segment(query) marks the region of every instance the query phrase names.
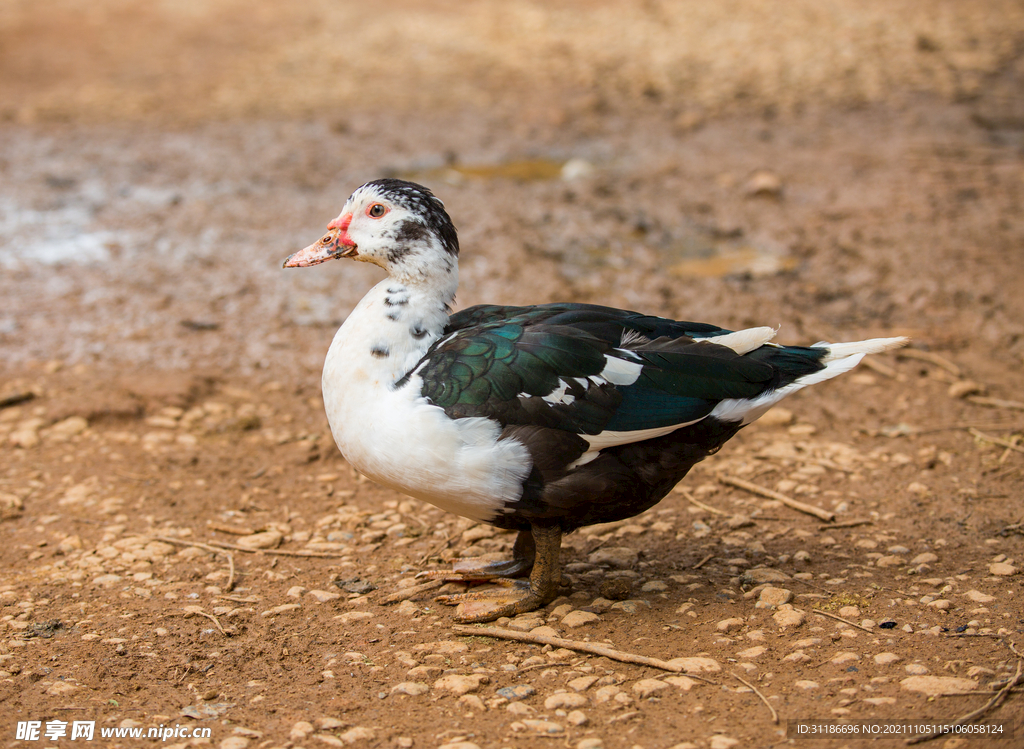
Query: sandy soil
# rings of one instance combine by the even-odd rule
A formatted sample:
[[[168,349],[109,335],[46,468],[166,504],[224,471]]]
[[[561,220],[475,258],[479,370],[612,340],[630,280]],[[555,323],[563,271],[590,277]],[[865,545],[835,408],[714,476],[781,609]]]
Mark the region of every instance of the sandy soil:
[[[18,722],[93,720],[103,746],[138,746],[139,739],[101,739],[100,728],[210,727],[210,739],[169,738],[179,746],[575,747],[903,746],[902,739],[821,741],[787,738],[787,720],[947,721],[981,707],[1017,672],[1024,649],[1024,446],[1024,107],[1024,20],[1018,3],[794,3],[774,12],[756,3],[473,4],[405,2],[385,13],[343,4],[208,3],[147,5],[109,0],[45,12],[25,1],[0,6],[0,517],[0,742],[8,746],[77,745],[81,740],[17,741]],[[383,601],[457,555],[508,552],[512,539],[363,481],[334,449],[319,400],[319,369],[334,329],[379,275],[344,262],[285,273],[279,261],[317,237],[355,185],[381,175],[405,175],[433,186],[458,224],[463,247],[461,303],[586,300],[730,326],[775,324],[786,343],[911,334],[914,346],[796,397],[699,468],[664,502],[641,517],[567,538],[565,595],[537,614],[498,624],[667,660],[708,681],[559,647],[461,635],[430,592],[388,606]],[[835,514],[828,522],[722,482],[735,476]],[[1024,735],[1020,688],[985,716]],[[1011,741],[943,737],[942,747],[1012,746]]]

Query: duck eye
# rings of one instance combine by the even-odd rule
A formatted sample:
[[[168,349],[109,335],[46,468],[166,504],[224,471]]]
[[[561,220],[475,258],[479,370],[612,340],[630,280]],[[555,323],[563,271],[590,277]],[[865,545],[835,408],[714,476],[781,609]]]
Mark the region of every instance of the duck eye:
[[[388,212],[388,208],[384,205],[380,203],[373,203],[367,210],[367,215],[373,218],[381,218]]]

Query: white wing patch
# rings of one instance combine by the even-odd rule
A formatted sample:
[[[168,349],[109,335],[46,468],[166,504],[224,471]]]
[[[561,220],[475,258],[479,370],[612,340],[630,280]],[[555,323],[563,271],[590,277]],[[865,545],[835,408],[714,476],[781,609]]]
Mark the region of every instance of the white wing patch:
[[[563,404],[567,405],[573,403],[576,397],[566,391],[573,382],[586,390],[592,385],[600,386],[608,383],[619,386],[627,386],[635,383],[641,374],[643,365],[638,362],[629,361],[610,354],[605,354],[606,364],[601,373],[585,378],[576,377],[564,379],[559,379],[559,387],[541,399],[553,405]],[[631,352],[616,350],[616,353],[628,355]],[[529,397],[524,392],[520,397]]]
[[[546,402],[555,405],[561,404],[568,405],[574,402],[575,396],[566,392],[570,384],[560,378],[558,388],[542,398]],[[524,398],[529,397],[528,393],[521,393],[519,397]]]
[[[703,419],[697,419],[691,421],[660,427],[629,431],[617,431],[607,430],[595,435],[578,435],[589,443],[591,451],[598,451],[610,447],[637,442],[662,436],[676,430],[696,423]]]
[[[737,331],[723,335],[700,339],[708,342],[727,347],[742,355],[759,348],[773,339],[777,332],[774,328],[763,326]]]
[[[615,385],[625,386],[632,385],[639,377],[642,371],[643,365],[637,362],[627,360],[610,354],[605,354],[606,365],[598,376],[605,381]],[[625,351],[616,353],[627,354]]]

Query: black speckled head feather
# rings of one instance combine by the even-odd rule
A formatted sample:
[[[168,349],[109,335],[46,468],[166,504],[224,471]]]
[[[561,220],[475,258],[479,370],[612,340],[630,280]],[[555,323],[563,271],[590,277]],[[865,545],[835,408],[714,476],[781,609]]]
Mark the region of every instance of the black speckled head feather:
[[[456,229],[441,200],[436,197],[429,188],[409,181],[391,178],[383,178],[366,183],[363,187],[375,188],[380,194],[420,217],[422,223],[407,221],[400,229],[395,238],[399,244],[426,238],[430,233],[439,238],[446,251],[456,258],[459,254],[459,243]]]

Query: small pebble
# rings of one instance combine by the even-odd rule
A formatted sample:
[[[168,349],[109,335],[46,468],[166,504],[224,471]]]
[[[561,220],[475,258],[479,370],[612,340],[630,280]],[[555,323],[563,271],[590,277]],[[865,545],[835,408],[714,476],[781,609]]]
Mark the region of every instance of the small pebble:
[[[741,627],[745,625],[745,620],[741,618],[730,618],[717,622],[716,629],[721,632],[728,632]]]
[[[892,697],[875,697],[869,698],[862,699],[865,703],[877,706],[896,704],[896,698]]]
[[[601,704],[611,700],[622,691],[617,685],[607,685],[601,687],[594,692],[593,699],[596,704]]]
[[[376,737],[376,733],[372,728],[357,726],[342,733],[339,737],[342,741],[346,745],[355,743],[359,741],[373,741]]]
[[[769,586],[761,590],[758,601],[754,608],[776,608],[791,601],[793,597],[792,592],[788,589]]]
[[[568,686],[575,691],[580,692],[586,691],[588,689],[597,681],[599,677],[590,675],[574,678],[568,682]]]
[[[566,717],[567,722],[574,726],[583,726],[589,724],[589,718],[585,713],[579,710],[571,710]]]
[[[675,686],[685,691],[689,691],[700,683],[686,676],[669,676],[664,678],[663,681],[670,685]]]
[[[391,694],[403,694],[411,696],[419,696],[429,691],[428,685],[421,682],[402,682],[392,687],[390,691]]]
[[[546,710],[567,709],[573,709],[581,707],[589,703],[588,699],[584,695],[574,692],[565,692],[551,695],[545,699],[544,706]]]
[[[600,590],[602,597],[616,601],[620,601],[629,597],[632,589],[632,582],[628,579],[620,577],[605,580],[601,583]]]
[[[557,734],[561,733],[565,730],[562,725],[551,721],[535,719],[523,719],[522,722],[527,729],[540,734]]]
[[[974,395],[983,393],[985,389],[983,385],[971,380],[960,380],[951,384],[947,390],[948,396],[954,398],[965,398],[970,395]]]
[[[767,567],[759,567],[745,571],[741,576],[741,582],[745,585],[758,585],[766,583],[773,583],[784,582],[790,579],[788,575],[780,570]]]
[[[532,629],[529,631],[531,635],[546,637],[559,637],[560,633],[552,627],[546,625],[542,625]]]
[[[645,679],[637,682],[632,685],[632,690],[640,699],[645,699],[652,696],[665,689],[669,688],[670,685],[663,681],[653,679]]]
[[[483,712],[487,709],[480,697],[474,694],[467,694],[460,697],[459,696],[458,703],[463,708],[479,712]]]
[[[324,603],[337,600],[341,598],[341,594],[333,592],[320,590],[310,590],[308,594],[320,603]]]
[[[994,563],[989,566],[989,573],[995,576],[1011,576],[1017,573],[1017,568],[1010,564],[1003,562],[998,563]]]
[[[606,565],[616,569],[631,569],[636,566],[638,559],[638,555],[635,550],[627,547],[607,547],[596,550],[588,556],[588,562],[592,564]]]
[[[798,649],[804,649],[816,646],[822,643],[822,639],[818,637],[809,637],[811,638],[806,638],[796,641],[791,644],[792,647]]]
[[[709,657],[693,656],[673,659],[667,662],[674,666],[680,668],[683,673],[715,673],[721,671],[721,666],[717,661]]]
[[[791,604],[783,604],[772,616],[773,619],[781,628],[802,626],[806,619],[806,615],[804,612],[794,609]]]
[[[568,628],[578,628],[595,622],[600,621],[600,616],[592,612],[580,610],[573,610],[561,619],[561,623]]]
[[[903,564],[903,560],[898,556],[894,555],[886,555],[875,560],[875,566],[884,568],[898,566]]]
[[[950,677],[915,675],[903,679],[900,683],[903,690],[919,692],[932,696],[948,692],[965,692],[974,690],[978,687],[978,683],[970,679]]]
[[[527,684],[521,684],[518,685],[499,688],[496,693],[500,696],[512,702],[524,699],[536,693],[536,689],[532,686]]]
[[[748,197],[759,197],[780,198],[782,191],[782,181],[774,172],[763,170],[756,170],[748,179],[743,187],[744,194]],[[713,749],[725,749],[733,744],[719,747],[713,747]]]
[[[450,692],[457,696],[478,691],[482,685],[489,682],[489,677],[481,674],[466,675],[450,674],[439,678],[434,684],[432,688]]]
[[[507,627],[515,631],[528,632],[540,626],[543,626],[544,622],[538,615],[530,614],[531,615],[517,617],[509,622]]]
[[[963,594],[972,601],[976,603],[990,603],[996,600],[994,596],[989,595],[977,590],[972,589]]]
[[[275,529],[240,537],[235,542],[237,545],[247,549],[270,549],[278,547],[283,539],[283,534]]]
[[[902,657],[890,652],[883,652],[875,655],[873,659],[876,664],[883,665],[888,665],[899,662]]]

